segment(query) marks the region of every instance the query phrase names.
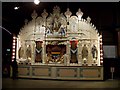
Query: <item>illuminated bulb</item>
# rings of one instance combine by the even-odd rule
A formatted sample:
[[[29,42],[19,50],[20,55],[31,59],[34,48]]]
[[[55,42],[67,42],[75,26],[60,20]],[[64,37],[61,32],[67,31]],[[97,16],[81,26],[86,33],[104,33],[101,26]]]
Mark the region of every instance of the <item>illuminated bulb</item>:
[[[103,57],[99,58],[102,59],[103,59]]]
[[[20,8],[18,7],[14,7],[15,10],[18,10]]]
[[[13,49],[13,52],[15,52],[15,49]]]
[[[15,53],[11,54],[14,55],[15,55]]]
[[[102,38],[102,35],[100,35],[100,38]]]
[[[16,56],[11,57],[14,59],[15,57]]]
[[[100,43],[101,45],[103,44],[101,43]]]
[[[39,0],[34,0],[34,2],[37,6],[40,2]]]
[[[102,52],[104,50],[99,50]]]
[[[29,47],[29,45],[26,46]]]
[[[12,41],[15,42],[15,40]]]
[[[16,39],[16,37],[13,37],[13,39]]]
[[[28,59],[31,60],[30,56]]]
[[[12,62],[14,61],[13,59]]]
[[[15,45],[15,43],[12,44]]]
[[[99,61],[102,63],[103,63],[103,61]]]
[[[15,48],[15,46],[12,47]]]

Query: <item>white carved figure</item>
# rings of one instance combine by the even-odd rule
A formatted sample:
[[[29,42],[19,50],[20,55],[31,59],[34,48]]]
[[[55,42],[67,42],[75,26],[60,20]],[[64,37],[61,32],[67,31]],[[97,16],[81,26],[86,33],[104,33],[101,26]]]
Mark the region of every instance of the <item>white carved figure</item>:
[[[35,10],[34,10],[32,14],[31,15],[32,18],[35,19],[36,19],[37,15],[38,16]]]
[[[87,22],[90,23],[91,19],[88,15],[87,20]]]
[[[22,44],[18,51],[18,55],[19,59],[23,59],[25,55],[24,54],[24,46]]]
[[[85,43],[82,49],[82,59],[86,59],[84,60],[88,59],[88,49]]]
[[[66,9],[68,10],[64,13],[67,18],[69,18],[72,14],[72,13],[69,8]]]
[[[93,59],[97,59],[97,49],[95,45],[94,44],[91,51]]]
[[[31,48],[29,44],[27,47],[26,53],[27,59],[31,59]]]
[[[22,57],[23,59],[24,54],[24,50],[23,47],[20,47],[18,52],[20,60]]]
[[[83,13],[79,7],[78,12],[76,12],[76,16],[77,15],[79,20],[81,20],[81,19],[83,15]]]

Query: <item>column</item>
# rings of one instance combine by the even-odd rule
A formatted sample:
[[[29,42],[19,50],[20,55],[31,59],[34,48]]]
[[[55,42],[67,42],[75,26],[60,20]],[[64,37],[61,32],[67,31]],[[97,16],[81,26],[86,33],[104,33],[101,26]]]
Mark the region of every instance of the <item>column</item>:
[[[46,46],[45,41],[43,41],[42,48],[42,63],[45,64],[46,60]]]
[[[81,51],[80,48],[81,50],[80,41],[78,41],[78,46],[77,44],[78,50],[78,65],[81,65],[82,61],[80,60],[82,60],[81,56],[81,52],[79,51]]]
[[[34,64],[35,62],[35,43],[36,42],[32,41],[32,48],[31,53],[32,53],[31,58],[32,62],[31,60],[31,64]]]
[[[16,50],[16,59],[19,59],[18,55],[19,45],[19,38],[17,38],[17,42],[15,43],[17,43]]]
[[[67,41],[66,48],[67,60],[67,66],[69,66],[70,62],[70,45],[69,41]]]
[[[120,30],[119,28],[118,35],[118,57],[120,57]]]
[[[100,64],[102,67],[103,63],[103,52],[102,39],[102,35],[100,35],[100,42],[99,40],[100,44]]]

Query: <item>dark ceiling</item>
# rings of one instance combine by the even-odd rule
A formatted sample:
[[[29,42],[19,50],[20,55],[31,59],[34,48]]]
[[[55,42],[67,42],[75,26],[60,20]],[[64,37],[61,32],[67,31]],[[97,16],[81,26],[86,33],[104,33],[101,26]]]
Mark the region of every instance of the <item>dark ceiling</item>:
[[[36,5],[32,2],[3,2],[2,5],[2,26],[9,30],[9,31],[13,33],[18,34],[18,33],[20,29],[24,24],[24,20],[27,19],[30,21],[31,19],[31,12],[32,14],[33,10],[36,10],[39,16],[42,12],[44,8],[45,10],[46,8],[47,12],[51,13],[54,6],[58,5],[61,9],[61,12],[65,12],[68,7],[69,7],[73,14],[74,16],[78,9],[80,7],[83,12],[84,13],[83,18],[87,18],[87,16],[90,16],[92,20],[91,22],[99,29],[103,29],[101,28],[103,27],[107,29],[111,29],[118,26],[117,19],[117,13],[119,13],[119,3],[110,3],[106,2],[102,3],[98,2],[97,3],[93,2],[70,2],[62,2],[64,3],[58,2],[42,2],[38,5]],[[21,7],[17,10],[14,10],[15,5]]]
[[[83,17],[84,19],[88,17],[89,15],[91,18],[91,22],[96,26],[99,31],[108,31],[111,33],[106,32],[104,35],[104,36],[107,43],[107,38],[111,38],[109,37],[116,39],[113,37],[118,35],[114,34],[116,28],[119,27],[120,27],[120,3],[114,2],[115,3],[101,2],[42,2],[38,5],[36,5],[32,2],[3,2],[2,5],[2,26],[8,30],[12,33],[15,33],[17,35],[24,24],[24,20],[27,19],[30,21],[31,19],[31,15],[34,9],[35,10],[36,10],[38,14],[38,17],[42,13],[44,9],[46,9],[48,13],[52,13],[53,9],[53,7],[57,5],[61,8],[61,12],[65,12],[67,8],[71,8],[70,9],[73,14],[71,15],[76,15],[76,13],[78,10],[78,8],[82,8],[81,9],[84,14]],[[4,30],[3,33],[3,39],[2,37],[3,43],[3,47],[11,47],[12,40],[8,34]],[[14,10],[14,7],[16,6],[21,7],[17,10]],[[116,40],[110,39],[114,41]],[[107,36],[105,35],[108,34]]]

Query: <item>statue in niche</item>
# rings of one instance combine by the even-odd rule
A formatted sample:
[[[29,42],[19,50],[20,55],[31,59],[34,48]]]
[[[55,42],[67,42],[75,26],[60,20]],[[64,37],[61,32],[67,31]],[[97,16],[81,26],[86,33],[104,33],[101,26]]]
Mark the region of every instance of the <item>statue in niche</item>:
[[[35,48],[36,53],[35,58],[35,62],[41,62],[42,64],[42,42],[40,41],[36,41],[36,50]]]
[[[59,29],[61,25],[61,22],[60,24],[59,20],[57,16],[55,16],[53,22],[53,30],[55,30],[57,32]]]
[[[26,51],[26,53],[27,59],[31,59],[31,49],[30,45],[28,45]]]
[[[53,27],[55,31],[58,27],[58,22],[57,18],[54,18],[54,20],[53,23],[54,21]]]
[[[93,59],[97,59],[97,53],[98,53],[97,49],[95,45],[94,44],[91,51]]]
[[[23,46],[21,46],[18,51],[18,53],[19,59],[24,58],[24,50]]]
[[[84,44],[82,51],[82,59],[88,59],[88,47],[87,49],[86,44]]]

